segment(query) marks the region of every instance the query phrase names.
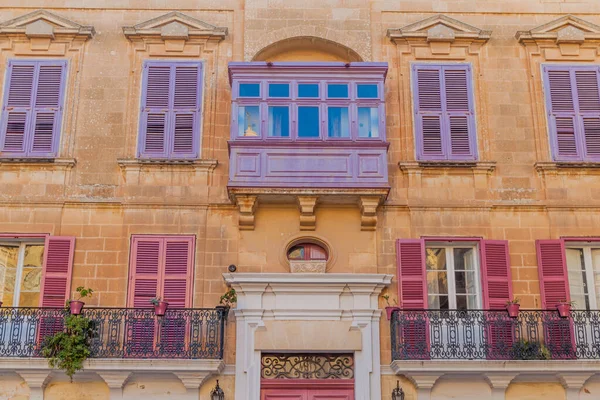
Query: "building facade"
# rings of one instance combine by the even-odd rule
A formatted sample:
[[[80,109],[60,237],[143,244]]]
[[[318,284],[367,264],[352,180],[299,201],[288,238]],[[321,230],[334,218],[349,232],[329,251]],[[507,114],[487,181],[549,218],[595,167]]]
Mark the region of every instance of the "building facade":
[[[390,399],[398,384],[408,399],[600,399],[600,184],[600,2],[593,0],[417,1],[353,0],[226,0],[24,1],[0,4],[0,65],[2,108],[0,130],[0,399],[210,399],[217,382],[228,400]],[[76,297],[77,287],[94,289],[81,314],[92,322],[91,356],[71,381],[63,372],[50,368],[41,351],[44,338],[64,328],[65,302]],[[231,287],[238,299],[229,313],[215,306]],[[170,303],[163,314],[152,307],[153,297]],[[519,299],[520,311],[508,313],[507,303]]]

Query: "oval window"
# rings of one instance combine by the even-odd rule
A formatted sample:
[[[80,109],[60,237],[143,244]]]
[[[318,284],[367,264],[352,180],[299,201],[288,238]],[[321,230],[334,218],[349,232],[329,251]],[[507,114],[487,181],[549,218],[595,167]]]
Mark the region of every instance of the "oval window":
[[[293,261],[326,261],[328,257],[327,251],[322,247],[318,245],[311,243],[303,243],[292,246],[288,252],[288,260]]]

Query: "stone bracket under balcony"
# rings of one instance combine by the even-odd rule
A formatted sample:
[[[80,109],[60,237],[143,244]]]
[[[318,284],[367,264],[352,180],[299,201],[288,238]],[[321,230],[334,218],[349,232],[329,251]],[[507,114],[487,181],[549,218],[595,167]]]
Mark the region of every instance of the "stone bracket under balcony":
[[[228,187],[230,199],[237,205],[239,212],[239,230],[254,230],[255,224],[255,213],[259,204],[296,204],[300,210],[299,229],[303,231],[310,231],[315,230],[318,222],[315,213],[317,207],[330,204],[341,205],[354,205],[360,209],[361,215],[361,231],[374,231],[377,226],[377,208],[385,201],[390,188],[367,188],[363,189],[351,188],[297,188],[275,187],[262,188],[254,187],[233,187]]]
[[[134,375],[173,374],[181,381],[191,398],[197,398],[199,389],[211,376],[220,374],[225,368],[224,360],[177,359],[167,358],[162,359],[88,359],[84,365],[84,369],[75,375],[76,379],[92,380],[100,379],[106,383],[110,392],[110,399],[121,399],[124,387],[129,379]],[[17,373],[30,388],[30,400],[42,400],[45,387],[54,379],[65,380],[63,372],[49,369],[47,360],[42,358],[30,358],[0,357],[0,375],[7,373]]]

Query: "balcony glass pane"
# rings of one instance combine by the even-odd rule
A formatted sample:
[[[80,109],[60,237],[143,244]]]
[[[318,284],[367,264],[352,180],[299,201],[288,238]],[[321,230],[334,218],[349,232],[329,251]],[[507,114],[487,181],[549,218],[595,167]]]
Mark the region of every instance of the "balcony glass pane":
[[[281,98],[285,98],[289,97],[289,84],[278,84],[273,83],[269,84],[269,97]]]
[[[378,88],[376,84],[358,84],[357,87],[357,97],[360,98],[378,98]]]
[[[328,136],[331,137],[337,138],[344,137],[342,138],[350,137],[349,120],[348,107],[328,107]]]
[[[260,136],[260,111],[259,106],[240,106],[238,109],[238,136],[253,137]]]
[[[0,244],[0,297],[5,307],[9,307],[13,306],[14,302],[15,287],[17,272],[19,248],[18,246],[11,245],[5,246]]]
[[[366,138],[375,138],[379,137],[379,119],[378,108],[372,107],[358,107],[358,129],[359,137]]]
[[[289,137],[289,107],[285,106],[270,106],[268,113],[268,122],[269,126],[268,131],[269,137]]]
[[[328,84],[327,88],[327,97],[330,98],[348,98],[348,85],[346,84]]]
[[[319,85],[317,84],[299,84],[298,87],[298,97],[301,98],[318,98],[319,96]]]
[[[571,300],[576,302],[576,308],[582,308],[589,309],[589,295],[588,291],[585,267],[584,254],[583,249],[568,248],[564,251],[566,252],[566,257]]]
[[[600,307],[600,249],[592,249],[591,252],[592,253],[593,267],[594,284],[596,297],[597,301],[596,302],[597,307]]]
[[[260,84],[258,83],[240,83],[239,88],[239,97],[259,97],[260,95]]]
[[[298,137],[305,138],[315,137],[319,137],[319,127],[320,123],[319,118],[319,107],[298,107]]]
[[[20,286],[19,302],[18,303],[19,307],[35,307],[39,306],[41,282],[44,247],[43,245],[26,245],[25,250]]]

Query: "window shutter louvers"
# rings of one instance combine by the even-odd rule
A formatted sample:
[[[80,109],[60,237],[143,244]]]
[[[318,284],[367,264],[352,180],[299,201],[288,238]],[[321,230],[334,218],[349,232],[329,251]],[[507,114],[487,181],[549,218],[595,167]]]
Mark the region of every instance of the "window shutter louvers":
[[[143,111],[141,156],[148,158],[190,158],[197,157],[201,96],[201,64],[196,63],[192,65],[177,65],[177,63],[153,63],[146,65],[146,81],[144,94],[145,98]]]
[[[12,62],[9,68],[8,83],[8,93],[3,112],[3,133],[4,139],[2,150],[7,153],[18,154],[26,156],[50,156],[55,154],[59,138],[66,67],[66,62]]]
[[[70,297],[70,288],[73,264],[75,237],[48,236],[45,241],[44,254],[44,260],[42,276],[40,299],[40,307],[48,307],[63,308],[67,299]]]
[[[468,66],[422,66],[415,66],[416,83],[415,87],[417,103],[416,108],[417,116],[416,120],[418,136],[420,143],[419,158],[434,160],[438,159],[471,160],[475,158],[474,120],[473,116],[471,94],[469,70]]]
[[[169,302],[170,307],[177,308],[191,307],[190,296],[192,273],[193,257],[194,241],[192,237],[186,238],[168,238],[165,245],[166,251],[165,257],[164,280],[164,299]]]
[[[542,306],[543,309],[555,309],[556,305],[562,300],[570,300],[570,295],[564,243],[562,240],[536,240],[538,268]]]
[[[600,69],[585,67],[546,67],[545,77],[548,96],[549,119],[550,129],[553,139],[554,157],[559,161],[581,160],[595,161],[600,160],[600,88],[598,74]]]
[[[159,296],[158,288],[162,248],[163,243],[159,238],[145,238],[135,237],[132,246],[133,250],[130,283],[130,304],[135,308],[147,308],[152,307],[148,300]]]
[[[510,267],[510,262],[508,246],[508,242],[503,240],[484,240],[482,243],[483,262],[482,263],[482,280],[484,308],[501,310],[505,309],[506,302],[512,299],[512,283]]]

